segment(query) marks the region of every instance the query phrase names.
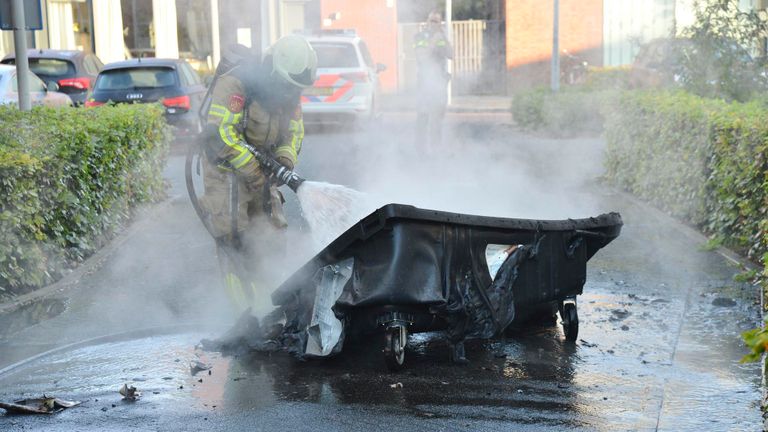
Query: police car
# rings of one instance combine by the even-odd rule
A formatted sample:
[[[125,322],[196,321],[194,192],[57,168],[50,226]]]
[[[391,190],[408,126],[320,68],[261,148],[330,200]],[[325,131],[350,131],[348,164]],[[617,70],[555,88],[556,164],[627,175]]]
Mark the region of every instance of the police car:
[[[378,74],[387,68],[382,64],[375,64],[365,43],[353,30],[325,30],[304,35],[316,52],[318,59],[317,79],[313,86],[304,90],[301,99],[305,123],[350,123],[378,118],[378,105],[380,90],[380,82]]]

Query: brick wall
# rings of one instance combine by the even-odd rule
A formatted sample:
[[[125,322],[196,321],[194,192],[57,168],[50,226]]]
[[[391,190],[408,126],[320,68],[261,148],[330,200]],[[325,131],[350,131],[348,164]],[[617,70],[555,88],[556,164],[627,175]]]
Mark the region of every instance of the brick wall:
[[[506,17],[506,62],[510,75],[509,84],[512,91],[536,85],[545,85],[549,83],[553,25],[553,0],[508,0],[505,7]],[[560,48],[587,61],[590,65],[601,66],[603,62],[602,44],[603,40],[603,0],[560,0]]]
[[[339,29],[354,29],[367,44],[375,63],[384,63],[388,69],[380,74],[383,92],[392,92],[397,90],[397,79],[398,75],[397,66],[397,2],[393,0],[321,0],[321,20],[336,12],[341,12],[341,18],[328,27],[320,25],[324,29],[332,28]]]

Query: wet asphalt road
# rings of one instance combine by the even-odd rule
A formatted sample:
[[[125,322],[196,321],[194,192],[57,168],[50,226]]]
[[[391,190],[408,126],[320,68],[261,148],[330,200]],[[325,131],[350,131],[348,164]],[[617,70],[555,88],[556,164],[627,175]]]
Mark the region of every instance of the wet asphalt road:
[[[372,132],[316,132],[307,137],[300,170],[306,177],[352,185],[385,201],[404,202],[447,210],[515,217],[556,218],[583,217],[609,211],[621,211],[625,225],[621,236],[590,260],[584,294],[579,297],[580,334],[577,343],[566,343],[556,322],[541,322],[512,330],[504,340],[470,342],[468,348],[469,366],[451,366],[438,334],[414,335],[409,341],[406,370],[398,374],[385,373],[377,341],[345,346],[345,354],[327,361],[299,362],[281,355],[226,357],[194,349],[199,339],[217,335],[232,319],[217,288],[217,263],[210,258],[213,247],[183,196],[180,158],[170,159],[171,199],[135,226],[98,268],[69,285],[56,299],[65,311],[31,327],[4,335],[0,348],[0,401],[51,395],[84,402],[81,406],[47,417],[0,416],[0,430],[432,430],[761,430],[759,366],[737,362],[744,352],[737,334],[758,324],[757,290],[731,279],[739,270],[718,254],[701,250],[701,240],[664,216],[599,184],[602,142],[594,139],[552,140],[532,137],[491,123],[452,123],[446,135],[446,149],[426,156],[413,147],[407,118]],[[120,332],[129,333],[71,347],[7,368],[11,363],[57,346]],[[116,390],[124,383],[132,383],[144,393],[137,402],[123,402]],[[190,375],[189,362],[200,357],[213,365],[212,371]],[[288,209],[299,241],[303,224],[289,195]],[[297,246],[298,262],[311,254],[311,248]]]

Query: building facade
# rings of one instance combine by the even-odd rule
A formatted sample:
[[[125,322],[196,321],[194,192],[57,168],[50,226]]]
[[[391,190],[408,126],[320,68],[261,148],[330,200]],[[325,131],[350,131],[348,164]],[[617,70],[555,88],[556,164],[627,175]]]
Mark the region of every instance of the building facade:
[[[304,28],[307,6],[319,0],[84,0],[41,0],[43,16],[43,30],[28,33],[29,48],[73,49],[96,53],[104,63],[144,56],[187,59],[198,71],[211,70],[219,62],[222,47],[235,43],[241,43],[259,52],[282,35]],[[3,31],[0,37],[0,56],[13,51],[12,31]]]

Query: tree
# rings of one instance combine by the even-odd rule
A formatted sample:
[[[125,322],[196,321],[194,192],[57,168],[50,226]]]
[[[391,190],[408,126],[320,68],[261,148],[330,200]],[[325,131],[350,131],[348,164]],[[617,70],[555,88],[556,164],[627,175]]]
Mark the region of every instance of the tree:
[[[700,0],[695,3],[696,17],[694,24],[684,30],[682,34],[692,42],[679,52],[681,69],[679,79],[687,89],[702,96],[742,101],[749,99],[756,91],[766,88],[765,71],[760,69],[749,53],[757,49],[768,34],[768,18],[765,11],[749,10],[741,10],[738,0]]]

